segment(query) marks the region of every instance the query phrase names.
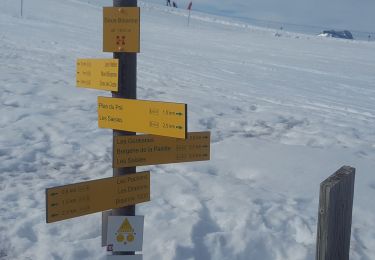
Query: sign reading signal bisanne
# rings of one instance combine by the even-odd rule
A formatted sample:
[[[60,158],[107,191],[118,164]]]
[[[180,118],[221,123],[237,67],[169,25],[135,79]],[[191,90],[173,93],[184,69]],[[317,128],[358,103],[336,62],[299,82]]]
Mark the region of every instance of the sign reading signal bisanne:
[[[103,52],[125,52],[136,53],[140,52],[140,7],[103,7]]]
[[[98,124],[100,128],[107,128],[134,132],[138,132],[185,139],[187,136],[187,104],[150,101],[116,98],[98,97]]]
[[[186,140],[174,138],[151,135],[121,136],[114,136],[114,151],[113,168],[140,166],[147,165],[173,163],[210,160],[210,132],[192,132],[194,133],[189,133]]]
[[[90,88],[102,90],[113,91],[118,92],[118,68],[119,66],[118,59],[78,59],[77,62],[76,79],[76,83],[78,87]]]
[[[46,213],[47,223],[49,223],[71,218],[106,210],[116,208],[132,205],[150,200],[150,172],[142,172],[118,177],[114,177],[68,185],[51,188],[46,189],[46,201],[47,211]]]

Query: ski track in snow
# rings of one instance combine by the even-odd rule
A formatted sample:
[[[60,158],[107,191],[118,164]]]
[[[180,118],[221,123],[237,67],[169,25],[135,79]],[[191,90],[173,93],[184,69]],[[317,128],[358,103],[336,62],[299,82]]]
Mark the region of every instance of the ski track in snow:
[[[186,26],[186,11],[142,3],[141,52],[138,56],[138,98],[188,103],[189,131],[212,131],[211,161],[142,167],[138,170],[152,170],[152,201],[137,206],[138,214],[145,214],[144,259],[281,260],[314,259],[319,183],[343,165],[353,165],[357,170],[351,248],[351,260],[375,259],[375,206],[371,198],[375,195],[375,178],[373,174],[375,152],[375,47],[374,43],[328,39],[284,32],[279,38],[272,31],[226,20],[222,18],[193,12],[190,28]],[[101,51],[101,5],[109,5],[101,1],[79,1],[35,0],[33,6],[25,4],[25,18],[19,19],[14,1],[4,0],[4,9],[0,11],[0,112],[0,259],[105,259],[106,252],[101,246],[101,217],[99,213],[51,224],[45,224],[45,188],[111,176],[111,130],[98,129],[96,109],[97,95],[109,96],[107,92],[75,88],[75,63],[77,58],[112,57]]]

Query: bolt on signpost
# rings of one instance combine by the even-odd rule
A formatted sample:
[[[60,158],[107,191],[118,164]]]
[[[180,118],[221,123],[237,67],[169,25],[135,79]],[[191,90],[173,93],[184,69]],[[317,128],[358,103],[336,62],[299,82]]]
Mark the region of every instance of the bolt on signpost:
[[[135,204],[150,201],[150,175],[148,171],[136,173],[136,166],[210,160],[210,132],[203,132],[187,133],[187,105],[180,103],[137,100],[136,92],[137,54],[140,50],[140,9],[137,5],[137,0],[113,0],[113,7],[103,7],[103,52],[113,52],[113,59],[77,59],[76,82],[77,87],[112,91],[112,97],[98,97],[98,127],[113,129],[113,177],[60,186],[46,189],[46,223],[51,223],[102,211],[102,246],[113,253],[106,257],[111,260],[142,260],[142,254],[134,254],[142,251],[144,216],[135,216]],[[137,136],[137,132],[145,134]]]

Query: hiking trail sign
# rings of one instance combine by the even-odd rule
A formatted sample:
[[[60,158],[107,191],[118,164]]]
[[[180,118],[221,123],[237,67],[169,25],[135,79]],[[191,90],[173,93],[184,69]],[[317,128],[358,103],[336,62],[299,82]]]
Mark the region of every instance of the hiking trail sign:
[[[50,223],[81,216],[102,211],[102,245],[107,246],[107,251],[113,251],[113,255],[108,255],[106,259],[117,260],[142,260],[143,256],[134,252],[142,250],[144,221],[144,216],[135,216],[136,204],[150,201],[150,172],[144,172],[136,173],[136,166],[206,160],[210,160],[210,132],[187,132],[187,104],[180,103],[137,100],[137,54],[140,50],[140,9],[137,5],[137,1],[117,0],[112,2],[115,7],[103,7],[103,52],[112,52],[115,59],[77,59],[76,82],[77,87],[89,88],[110,91],[114,97],[98,97],[98,127],[113,129],[113,177],[60,186],[46,189],[46,222]]]
[[[119,65],[118,63],[118,59],[77,59],[76,79],[76,83],[77,87],[89,88],[103,90],[118,92],[118,69]]]
[[[103,7],[103,52],[125,52],[136,53],[140,52],[140,7]]]
[[[100,128],[107,128],[134,132],[138,132],[186,139],[187,135],[187,105],[180,103],[161,102],[129,99],[102,97],[98,97],[98,124]]]
[[[54,222],[114,208],[118,208],[130,205],[134,205],[138,203],[150,201],[150,172],[141,172],[132,174],[84,182],[68,185],[51,188],[46,189],[46,199],[47,209],[46,213],[47,223]]]
[[[137,251],[142,251],[143,240],[143,236],[144,216],[108,216],[107,229],[107,247],[111,248],[114,252]]]
[[[188,133],[186,140],[182,139],[167,137],[152,135],[120,136],[115,136],[113,147],[114,151],[113,164],[113,168],[160,164],[184,162],[210,160],[210,132],[195,132],[193,133]]]

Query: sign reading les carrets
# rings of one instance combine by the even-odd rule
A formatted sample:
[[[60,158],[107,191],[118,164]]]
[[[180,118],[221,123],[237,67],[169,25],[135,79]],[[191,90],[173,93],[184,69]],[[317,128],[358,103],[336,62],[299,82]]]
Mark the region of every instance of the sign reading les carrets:
[[[117,59],[78,59],[77,62],[76,79],[76,83],[78,87],[90,88],[95,89],[111,91],[118,92],[118,67],[119,67]]]

